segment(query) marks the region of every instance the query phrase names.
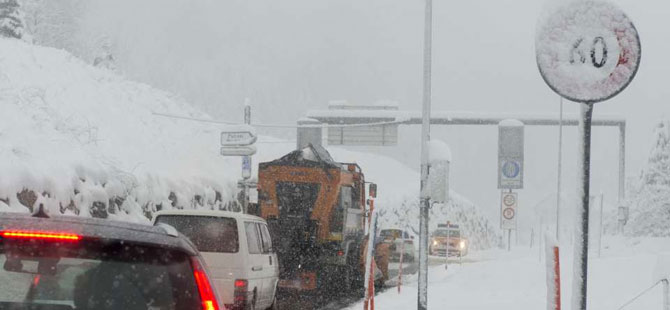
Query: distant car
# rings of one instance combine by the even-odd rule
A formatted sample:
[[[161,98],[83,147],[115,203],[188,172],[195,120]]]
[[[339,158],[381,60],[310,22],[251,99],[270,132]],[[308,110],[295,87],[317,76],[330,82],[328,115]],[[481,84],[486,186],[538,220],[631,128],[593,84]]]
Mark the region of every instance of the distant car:
[[[431,235],[429,247],[429,255],[448,256],[457,256],[461,257],[467,255],[469,246],[468,241],[463,235],[458,225],[452,224],[438,224],[438,229],[434,231]]]
[[[11,213],[0,213],[0,278],[0,309],[44,309],[55,310],[88,309],[120,310],[173,309],[187,310],[191,309],[214,310],[223,309],[211,284],[204,264],[193,244],[170,227],[158,227],[100,219],[57,216],[48,217],[42,211],[39,216]]]
[[[274,250],[265,219],[251,215],[236,212],[214,211],[179,210],[170,210],[156,213],[154,217],[154,224],[169,224],[191,239],[202,255],[211,272],[214,285],[225,306],[231,309],[271,309],[276,308],[276,300],[279,272],[277,256]]]
[[[413,262],[415,258],[415,248],[413,238],[408,232],[400,229],[382,229],[380,232],[380,237],[382,241],[388,243],[392,244],[390,258],[391,262],[398,262],[400,259],[401,253],[403,253],[403,262]]]

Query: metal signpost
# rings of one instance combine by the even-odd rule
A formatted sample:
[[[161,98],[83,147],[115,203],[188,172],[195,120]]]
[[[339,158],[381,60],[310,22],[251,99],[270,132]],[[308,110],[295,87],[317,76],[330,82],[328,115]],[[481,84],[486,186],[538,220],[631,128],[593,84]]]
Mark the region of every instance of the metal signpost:
[[[429,158],[430,122],[431,98],[431,72],[432,50],[432,0],[425,0],[424,56],[423,69],[423,94],[421,144],[421,173],[420,190],[419,249],[418,291],[417,302],[417,310],[427,310],[427,286],[428,258],[427,254],[428,246],[428,216],[430,205],[430,196],[428,192],[428,177],[429,171],[428,162]]]
[[[508,239],[507,243],[508,251],[510,251],[511,247],[511,231],[517,229],[517,216],[518,197],[517,193],[511,192],[502,192],[501,199],[501,230],[507,230],[508,234]]]
[[[511,249],[511,232],[517,228],[516,222],[517,214],[518,197],[517,193],[512,192],[512,189],[519,189],[523,188],[524,146],[524,126],[522,122],[514,119],[508,119],[499,122],[498,126],[499,130],[498,149],[498,188],[502,190],[501,195],[501,229],[507,230],[508,234],[507,247],[509,252]],[[510,190],[506,193],[504,190]]]
[[[583,140],[579,147],[581,155],[580,184],[578,191],[581,201],[576,228],[574,267],[576,271],[573,281],[573,292],[572,309],[586,310],[587,300],[587,279],[589,223],[590,152],[591,140],[591,127],[594,103],[612,98],[621,92],[631,82],[639,68],[641,49],[638,33],[629,18],[614,4],[606,2],[584,1],[573,1],[557,8],[540,26],[536,35],[536,59],[541,76],[551,89],[566,99],[581,103],[581,118],[579,124],[580,133]]]
[[[221,132],[221,156],[242,156],[241,174],[242,178],[241,183],[244,195],[242,205],[243,212],[248,213],[249,197],[249,180],[252,174],[252,160],[251,155],[256,154],[256,148],[254,144],[257,140],[257,136],[254,128],[250,125],[251,115],[251,107],[246,100],[244,114],[245,125],[235,126],[230,126],[228,129]]]

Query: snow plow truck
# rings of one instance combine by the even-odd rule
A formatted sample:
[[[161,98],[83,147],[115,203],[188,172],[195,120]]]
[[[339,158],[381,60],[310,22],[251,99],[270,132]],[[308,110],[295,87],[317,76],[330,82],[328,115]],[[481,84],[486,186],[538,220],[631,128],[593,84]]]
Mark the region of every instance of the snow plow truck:
[[[364,174],[356,163],[337,163],[323,147],[311,145],[292,152],[274,161],[259,163],[258,186],[258,204],[256,213],[267,220],[279,261],[280,275],[279,287],[283,289],[296,290],[302,292],[316,292],[325,290],[340,292],[361,288],[363,283],[367,237],[364,233],[366,218],[366,191]],[[375,248],[377,269],[375,273],[377,285],[388,278],[388,250],[381,242]]]

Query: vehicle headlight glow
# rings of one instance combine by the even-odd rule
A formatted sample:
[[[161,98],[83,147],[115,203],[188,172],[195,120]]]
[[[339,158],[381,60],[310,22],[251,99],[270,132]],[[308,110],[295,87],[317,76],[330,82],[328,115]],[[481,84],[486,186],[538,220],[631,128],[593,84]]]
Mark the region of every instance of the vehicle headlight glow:
[[[464,249],[466,245],[465,241],[462,240],[462,242],[461,240],[459,244],[460,248],[460,249]]]

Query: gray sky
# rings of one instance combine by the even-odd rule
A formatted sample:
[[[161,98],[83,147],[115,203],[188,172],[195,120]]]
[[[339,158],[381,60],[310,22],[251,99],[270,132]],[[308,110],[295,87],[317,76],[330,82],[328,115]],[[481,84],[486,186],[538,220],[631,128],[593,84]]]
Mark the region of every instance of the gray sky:
[[[308,109],[324,109],[329,99],[342,99],[364,104],[383,98],[398,101],[402,109],[419,109],[421,100],[423,2],[419,0],[256,0],[198,1],[164,0],[136,1],[126,0],[113,2],[97,0],[90,5],[84,24],[90,29],[108,34],[116,44],[118,64],[121,70],[131,77],[176,93],[220,119],[239,122],[244,98],[249,96],[254,106],[254,118],[261,121],[292,123]],[[534,31],[544,1],[530,0],[486,0],[446,1],[434,0],[434,55],[433,110],[467,110],[493,112],[558,113],[558,98],[543,82],[536,67],[534,55]],[[642,39],[642,63],[635,81],[620,96],[596,106],[595,114],[620,114],[628,119],[628,176],[637,175],[648,155],[652,129],[656,121],[667,115],[668,81],[670,46],[668,39],[670,1],[662,0],[617,0],[636,25]],[[491,127],[434,128],[433,138],[447,140],[454,154],[451,181],[453,188],[479,204],[492,219],[497,216],[499,193],[496,189],[496,127]],[[529,209],[556,189],[556,128],[526,128],[526,188],[520,192],[521,208]],[[593,192],[604,192],[608,201],[616,202],[617,132],[613,129],[595,129],[594,134]],[[400,131],[401,146],[377,150],[418,168],[418,129],[405,128]],[[576,129],[566,129],[565,189],[575,188]],[[289,137],[293,132],[264,130],[260,133]],[[577,104],[566,102],[566,112],[575,112]]]

